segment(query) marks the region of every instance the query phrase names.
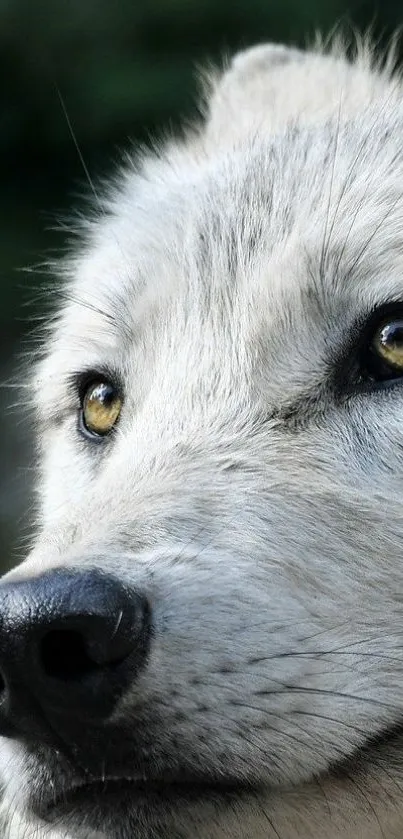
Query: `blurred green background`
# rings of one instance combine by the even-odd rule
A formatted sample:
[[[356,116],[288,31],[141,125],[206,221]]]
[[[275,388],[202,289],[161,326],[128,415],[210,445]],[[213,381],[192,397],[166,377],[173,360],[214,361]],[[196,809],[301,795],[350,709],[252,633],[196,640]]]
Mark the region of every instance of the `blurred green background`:
[[[38,293],[45,280],[40,270],[24,273],[22,267],[37,265],[62,246],[61,234],[51,231],[55,218],[77,203],[75,195],[85,178],[61,102],[61,96],[85,163],[94,178],[110,169],[129,139],[143,141],[167,127],[174,130],[180,118],[194,114],[195,66],[255,42],[274,40],[304,44],[317,28],[327,33],[338,23],[363,30],[371,26],[376,37],[383,43],[403,21],[403,0],[382,0],[381,5],[363,0],[347,3],[342,0],[0,0],[0,155],[1,177],[0,206],[0,381],[8,380],[15,373],[16,359],[31,352],[30,336],[38,315],[46,309],[46,295]],[[12,406],[18,396],[14,389],[2,387],[0,393],[2,426],[0,460],[0,569],[21,558],[30,526],[31,453],[29,420]]]

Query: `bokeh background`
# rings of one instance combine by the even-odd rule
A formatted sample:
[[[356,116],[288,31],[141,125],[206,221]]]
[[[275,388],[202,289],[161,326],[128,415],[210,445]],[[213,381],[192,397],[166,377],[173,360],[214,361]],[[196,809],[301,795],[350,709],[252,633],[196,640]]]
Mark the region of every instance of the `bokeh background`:
[[[256,42],[275,40],[304,45],[318,28],[327,33],[337,24],[362,31],[371,26],[375,37],[383,44],[403,21],[403,0],[349,0],[137,0],[0,0],[0,381],[8,381],[15,373],[17,359],[32,352],[32,333],[38,316],[46,311],[49,280],[38,267],[26,273],[22,268],[37,266],[62,246],[62,235],[53,231],[55,220],[78,202],[75,196],[85,179],[76,143],[93,179],[109,171],[128,141],[143,142],[167,127],[173,131],[181,118],[193,116],[196,85],[195,66]],[[13,405],[19,396],[13,387],[0,387],[0,571],[21,557],[30,527],[31,453],[29,420]]]

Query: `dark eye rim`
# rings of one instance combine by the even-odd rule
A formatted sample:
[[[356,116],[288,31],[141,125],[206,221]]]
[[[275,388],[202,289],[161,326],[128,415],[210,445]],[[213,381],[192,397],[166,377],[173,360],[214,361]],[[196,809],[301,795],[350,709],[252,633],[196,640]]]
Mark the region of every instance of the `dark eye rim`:
[[[380,308],[374,311],[368,320],[363,330],[360,345],[359,361],[362,374],[373,387],[382,389],[394,385],[398,382],[403,380],[403,366],[401,371],[375,351],[374,340],[377,333],[390,322],[394,321],[401,321],[403,325],[403,304],[398,304],[394,303]]]
[[[403,383],[403,370],[400,375],[396,368],[392,368],[379,356],[372,350],[372,343],[376,330],[389,320],[398,319],[403,320],[403,302],[398,299],[384,304],[379,304],[373,307],[371,311],[357,320],[352,326],[338,353],[329,359],[329,373],[332,383],[334,396],[339,402],[354,396],[375,394],[379,392],[401,388]]]
[[[84,414],[84,400],[89,388],[103,383],[113,388],[117,396],[123,404],[124,399],[123,394],[123,389],[120,376],[115,371],[105,368],[103,369],[82,371],[74,376],[74,387],[79,399],[77,428],[81,436],[92,442],[103,444],[110,439],[113,435],[119,422],[120,416],[110,430],[102,434],[88,428],[85,423]]]

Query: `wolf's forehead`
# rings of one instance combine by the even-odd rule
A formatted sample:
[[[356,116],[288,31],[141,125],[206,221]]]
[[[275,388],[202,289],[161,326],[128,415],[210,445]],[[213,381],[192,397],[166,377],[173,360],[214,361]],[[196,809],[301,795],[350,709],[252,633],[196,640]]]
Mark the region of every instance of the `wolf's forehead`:
[[[340,126],[336,120],[317,130],[292,129],[270,142],[254,140],[250,145],[205,161],[193,161],[182,170],[163,162],[152,164],[152,176],[146,172],[126,179],[120,194],[110,202],[107,213],[96,222],[82,257],[74,263],[71,298],[62,318],[61,330],[77,337],[78,344],[93,342],[112,347],[124,337],[136,340],[147,329],[185,325],[192,319],[194,337],[213,321],[216,328],[237,319],[254,328],[259,320],[283,321],[288,308],[296,319],[305,299],[331,318],[341,299],[344,308],[364,293],[376,302],[378,281],[394,295],[400,290],[400,268],[391,271],[391,261],[400,259],[400,233],[403,211],[401,163],[390,140],[391,131],[371,115],[363,126]]]

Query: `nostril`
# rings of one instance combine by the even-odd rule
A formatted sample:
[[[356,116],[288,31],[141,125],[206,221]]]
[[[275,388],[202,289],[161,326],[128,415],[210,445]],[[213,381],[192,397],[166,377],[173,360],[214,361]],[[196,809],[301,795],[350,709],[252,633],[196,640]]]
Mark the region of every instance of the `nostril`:
[[[83,717],[95,714],[103,719],[112,711],[118,698],[126,691],[146,662],[151,636],[150,604],[145,595],[129,588],[113,577],[93,569],[84,572],[57,570],[39,577],[0,586],[0,734],[14,736],[16,730],[28,734],[35,724],[31,717],[38,718],[51,712],[68,717],[72,708]]]
[[[49,677],[68,682],[77,681],[99,669],[100,665],[90,657],[87,650],[85,639],[80,632],[73,630],[52,630],[45,635],[40,644],[40,659],[44,673]]]

